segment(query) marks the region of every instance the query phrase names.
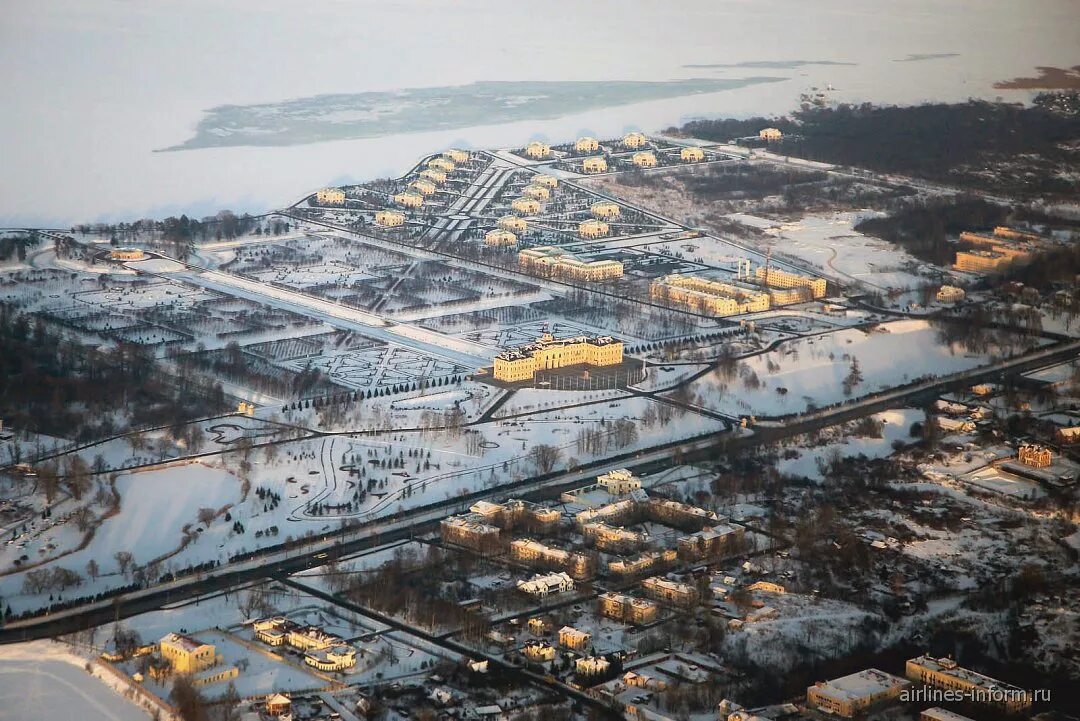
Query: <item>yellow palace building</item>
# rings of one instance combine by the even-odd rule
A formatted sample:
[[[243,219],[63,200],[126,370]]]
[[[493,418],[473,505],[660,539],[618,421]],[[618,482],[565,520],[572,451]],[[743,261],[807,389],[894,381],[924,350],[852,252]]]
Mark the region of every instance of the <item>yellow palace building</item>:
[[[516,382],[532,380],[538,371],[577,365],[604,366],[619,365],[623,360],[623,342],[608,336],[591,337],[585,336],[557,340],[549,333],[545,333],[536,342],[510,349],[496,356],[494,364],[494,377],[505,382]]]

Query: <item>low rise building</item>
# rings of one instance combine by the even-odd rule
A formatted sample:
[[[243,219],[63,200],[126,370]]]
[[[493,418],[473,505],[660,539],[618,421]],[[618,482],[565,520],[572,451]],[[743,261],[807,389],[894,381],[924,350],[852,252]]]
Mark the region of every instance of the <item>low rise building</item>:
[[[526,272],[546,277],[562,278],[575,281],[598,282],[617,279],[623,276],[624,269],[621,261],[604,259],[586,260],[556,246],[539,246],[520,251],[518,255],[519,267]]]
[[[527,627],[530,633],[536,636],[545,636],[552,631],[552,625],[551,620],[543,617],[530,617],[527,622]]]
[[[783,138],[783,132],[776,128],[769,127],[759,130],[759,139],[769,142],[780,140]]]
[[[497,222],[498,228],[520,234],[527,230],[527,222],[525,219],[511,215],[501,216]]]
[[[624,553],[639,550],[647,543],[647,536],[643,533],[615,526],[610,526],[602,522],[584,524],[581,530],[585,541],[592,544],[601,551],[616,553]]]
[[[500,529],[484,522],[474,514],[447,517],[440,524],[440,535],[444,543],[455,545],[471,549],[480,553],[494,553],[500,549]]]
[[[747,590],[754,592],[761,592],[781,595],[786,593],[786,588],[782,585],[767,581],[757,581],[747,587]]]
[[[344,205],[346,198],[345,192],[339,188],[324,188],[316,192],[316,202],[323,205]]]
[[[527,580],[519,580],[516,585],[517,589],[522,592],[537,598],[543,598],[549,595],[571,591],[574,589],[574,580],[564,572],[544,575],[536,575]]]
[[[632,161],[633,165],[639,168],[655,168],[657,165],[657,157],[653,152],[647,151],[640,151],[642,152],[637,152],[632,155]]]
[[[584,554],[551,547],[537,541],[529,539],[517,539],[510,543],[510,555],[511,559],[528,566],[539,568],[564,571],[577,580],[581,580],[591,577],[595,570],[595,563],[592,558]]]
[[[589,153],[599,151],[599,142],[596,138],[585,136],[577,139],[574,146],[575,152],[580,153]]]
[[[268,715],[274,717],[287,715],[291,714],[291,701],[289,697],[279,693],[275,693],[268,697],[265,702],[265,709]]]
[[[601,367],[621,364],[623,359],[623,343],[608,336],[592,337],[583,336],[557,340],[549,334],[545,334],[534,343],[507,350],[496,356],[494,364],[494,378],[507,382],[519,382],[533,379],[538,371],[577,365],[585,365]]]
[[[1019,461],[1024,464],[1034,468],[1046,468],[1050,466],[1053,460],[1053,454],[1050,448],[1037,444],[1031,443],[1025,443],[1020,445],[1018,452]]]
[[[585,158],[582,163],[582,169],[585,174],[597,174],[607,172],[608,168],[607,163],[605,158],[598,156]]]
[[[598,597],[598,609],[603,616],[624,622],[639,625],[644,625],[654,622],[658,615],[659,608],[655,602],[618,593],[608,592]]]
[[[601,676],[607,673],[611,666],[610,661],[603,657],[597,657],[590,656],[575,659],[575,672],[578,676],[587,677],[592,677]]]
[[[805,291],[805,300],[820,299],[825,297],[827,290],[827,281],[823,278],[816,278],[782,270],[778,268],[759,266],[755,271],[755,276],[758,282],[767,287]]]
[[[417,193],[423,196],[429,196],[434,194],[437,189],[436,185],[432,181],[425,179],[417,179],[408,184],[410,188]]]
[[[593,239],[605,237],[609,234],[610,230],[608,223],[597,219],[589,219],[579,223],[578,228],[579,236],[584,239]]]
[[[654,576],[644,580],[641,587],[644,593],[654,600],[674,606],[684,608],[692,607],[697,603],[698,595],[696,588],[688,584],[669,580],[659,576]]]
[[[695,147],[685,147],[680,150],[680,159],[682,162],[691,163],[700,162],[705,159],[705,153],[701,148]]]
[[[343,645],[343,639],[337,635],[329,633],[317,626],[302,626],[296,625],[286,632],[286,643],[293,648],[304,651],[324,651],[333,647]]]
[[[649,519],[682,529],[695,531],[703,529],[706,525],[718,523],[721,519],[714,512],[674,500],[661,498],[649,498],[645,503],[644,511]]]
[[[948,285],[943,285],[938,290],[935,297],[938,302],[943,303],[956,303],[962,301],[967,296],[963,289],[956,286]]]
[[[146,253],[141,249],[129,247],[118,247],[110,250],[109,255],[110,259],[116,261],[126,261],[141,260],[146,257]]]
[[[394,202],[406,208],[417,209],[423,206],[424,202],[423,196],[418,193],[408,191],[396,194],[393,197]]]
[[[647,551],[630,558],[622,558],[611,561],[608,565],[608,572],[615,575],[625,577],[639,576],[668,569],[677,562],[677,553],[675,549],[666,549],[655,551]]]
[[[532,661],[537,662],[547,662],[553,660],[556,654],[556,648],[546,641],[529,640],[522,646],[522,654]]]
[[[550,189],[544,186],[537,184],[527,185],[523,190],[523,195],[540,201],[544,201],[549,199],[551,195]]]
[[[504,229],[496,228],[485,233],[485,245],[497,247],[513,246],[517,244],[517,236],[512,232]]]
[[[1028,710],[1032,704],[1032,697],[1030,693],[1022,689],[959,666],[955,661],[949,658],[935,658],[925,655],[907,661],[905,669],[907,678],[914,682],[921,683],[943,689],[962,692],[967,700],[999,708],[1011,713],[1017,713]]]
[[[552,175],[544,174],[538,174],[532,178],[532,184],[537,185],[552,190],[556,189],[559,184],[558,178]]]
[[[694,562],[706,559],[716,559],[741,550],[746,530],[740,526],[734,526],[725,522],[678,539],[678,556],[685,562]]]
[[[457,168],[454,162],[444,157],[436,157],[427,161],[426,166],[427,168],[448,174],[452,172]]]
[[[534,198],[526,197],[520,197],[515,199],[511,203],[511,209],[515,212],[525,216],[538,214],[541,209],[541,205],[539,201]]]
[[[503,503],[493,503],[489,501],[477,501],[469,510],[485,522],[496,526],[503,530],[512,530],[516,528],[523,528],[529,533],[545,534],[552,531],[562,517],[558,509],[519,499],[511,499]]]
[[[558,633],[558,641],[559,645],[570,650],[583,651],[588,645],[591,640],[591,634],[574,628],[569,626],[563,626]]]
[[[641,479],[636,476],[627,469],[617,469],[601,475],[597,477],[597,483],[602,488],[610,495],[617,496],[625,495],[642,487]]]
[[[327,649],[305,653],[304,660],[307,665],[322,671],[340,671],[355,667],[357,653],[355,648],[345,645],[337,645]]]
[[[400,212],[385,210],[375,212],[375,223],[380,226],[385,227],[398,227],[404,225],[405,221],[405,216]]]
[[[551,154],[550,146],[544,143],[538,141],[534,141],[527,144],[525,148],[524,153],[527,157],[535,159],[543,159],[548,158]]]
[[[639,132],[631,132],[623,136],[622,143],[623,147],[630,149],[638,149],[646,146],[648,142],[647,136]]]
[[[419,177],[429,181],[437,185],[441,185],[446,182],[447,178],[446,172],[431,168],[427,168],[419,173]]]
[[[877,704],[898,700],[902,692],[912,684],[906,679],[874,669],[868,669],[860,672],[829,681],[819,682],[807,689],[807,703],[811,706],[825,712],[843,717],[850,718]]]
[[[253,625],[254,636],[261,642],[274,647],[283,646],[286,642],[288,632],[297,626],[296,623],[278,615],[278,617],[256,620]]]
[[[957,270],[979,273],[997,273],[1011,265],[1012,259],[1009,255],[991,250],[973,250],[969,251],[957,251],[954,266]]]
[[[458,165],[462,165],[469,161],[471,156],[469,152],[461,149],[452,148],[447,150],[443,153],[443,157]]]
[[[574,519],[578,526],[583,529],[585,525],[595,522],[602,522],[610,524],[627,523],[634,519],[640,509],[637,501],[631,498],[595,508],[586,509],[577,513]]]
[[[620,206],[616,203],[608,201],[599,201],[590,205],[590,212],[597,218],[607,220],[618,218],[622,212]]]
[[[652,282],[650,286],[650,297],[654,300],[662,301],[685,307],[707,315],[720,317],[768,310],[771,304],[770,294],[764,292],[698,277],[680,274],[670,274]]]
[[[205,643],[186,635],[175,633],[170,633],[160,639],[158,646],[160,655],[168,662],[174,673],[196,673],[216,665],[220,660],[213,645]]]

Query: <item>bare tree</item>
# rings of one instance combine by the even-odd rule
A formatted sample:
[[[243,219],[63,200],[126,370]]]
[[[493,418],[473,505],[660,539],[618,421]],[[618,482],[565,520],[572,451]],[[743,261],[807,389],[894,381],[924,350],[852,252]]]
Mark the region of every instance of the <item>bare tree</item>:
[[[124,551],[117,551],[113,557],[117,564],[121,574],[126,576],[129,568],[134,558],[130,552]]]
[[[541,475],[546,474],[551,472],[562,456],[562,451],[557,447],[545,444],[540,444],[533,447],[530,453],[531,458],[535,465],[537,470]]]

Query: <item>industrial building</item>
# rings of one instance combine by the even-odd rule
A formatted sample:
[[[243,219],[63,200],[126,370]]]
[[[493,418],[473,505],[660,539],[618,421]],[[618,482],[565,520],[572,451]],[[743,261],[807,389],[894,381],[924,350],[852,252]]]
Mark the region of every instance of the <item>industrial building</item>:
[[[555,246],[540,246],[520,251],[518,255],[519,267],[523,270],[540,276],[560,278],[577,281],[597,282],[621,278],[623,274],[623,264],[616,260],[598,260],[586,261],[567,251]]]
[[[584,336],[558,340],[549,334],[545,334],[534,343],[510,349],[496,356],[494,366],[494,377],[498,380],[513,382],[532,380],[537,371],[577,365],[604,366],[620,365],[623,359],[623,343],[609,336],[590,337]]]

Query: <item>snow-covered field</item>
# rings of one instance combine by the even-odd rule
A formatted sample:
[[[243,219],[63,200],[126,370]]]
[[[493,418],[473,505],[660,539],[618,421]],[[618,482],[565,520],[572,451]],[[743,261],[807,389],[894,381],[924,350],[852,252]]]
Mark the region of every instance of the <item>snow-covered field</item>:
[[[104,721],[146,721],[152,716],[100,677],[109,678],[104,671],[97,670],[93,676],[86,669],[87,659],[73,653],[65,645],[49,641],[38,641],[28,643],[0,646],[0,718],[12,721],[83,721],[89,719],[100,719]]]
[[[776,350],[754,356],[742,362],[737,377],[725,380],[714,372],[697,381],[692,388],[702,396],[704,406],[736,415],[751,414],[765,416],[804,412],[811,407],[820,407],[908,383],[929,375],[938,376],[986,365],[990,359],[987,355],[971,353],[941,342],[935,329],[922,320],[906,320],[882,324],[872,330],[850,329],[784,342]],[[851,374],[852,359],[856,359],[863,379],[844,394],[844,380]]]

